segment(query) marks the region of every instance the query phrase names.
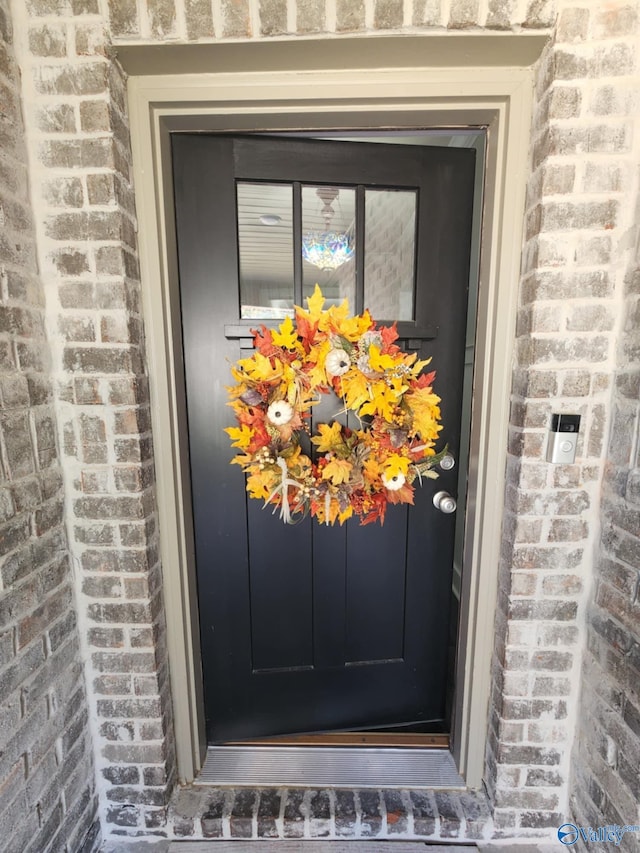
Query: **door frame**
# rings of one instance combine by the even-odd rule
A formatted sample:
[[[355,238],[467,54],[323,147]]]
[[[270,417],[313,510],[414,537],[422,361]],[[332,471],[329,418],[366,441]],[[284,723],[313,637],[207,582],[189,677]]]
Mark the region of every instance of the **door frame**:
[[[533,91],[533,67],[547,40],[544,36],[506,34],[501,36],[397,36],[233,45],[119,46],[118,59],[130,75],[128,88],[143,305],[150,388],[167,635],[179,780],[191,783],[201,767],[206,751],[193,543],[189,525],[190,507],[176,253],[171,184],[170,133],[182,130],[224,132],[487,127],[484,201],[476,347],[463,570],[453,754],[468,788],[481,786],[485,767],[501,531],[504,496],[512,362],[523,225]],[[383,54],[386,68],[377,67]]]

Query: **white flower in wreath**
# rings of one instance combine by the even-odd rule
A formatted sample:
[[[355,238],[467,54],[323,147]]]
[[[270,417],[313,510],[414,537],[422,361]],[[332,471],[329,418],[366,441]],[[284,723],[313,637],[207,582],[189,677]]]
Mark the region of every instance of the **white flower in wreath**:
[[[292,418],[294,414],[294,411],[291,405],[285,400],[271,402],[267,410],[267,418],[274,426],[282,426],[287,424]]]
[[[349,370],[351,363],[350,358],[346,351],[340,348],[335,348],[330,350],[325,359],[325,368],[328,373],[334,376],[340,376],[344,374]]]
[[[384,472],[381,477],[384,487],[391,491],[395,491],[402,488],[406,481],[406,477],[401,471],[390,476],[387,476]]]

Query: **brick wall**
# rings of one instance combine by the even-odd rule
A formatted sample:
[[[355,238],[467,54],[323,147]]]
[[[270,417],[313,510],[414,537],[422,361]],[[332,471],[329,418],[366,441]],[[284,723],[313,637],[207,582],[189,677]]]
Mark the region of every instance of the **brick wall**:
[[[165,806],[175,778],[167,660],[155,513],[153,457],[135,239],[136,232],[125,99],[125,80],[118,65],[108,59],[105,23],[94,0],[62,2],[35,1],[14,6],[15,27],[21,33],[20,52],[33,173],[33,194],[37,211],[38,248],[46,295],[48,328],[53,356],[52,367],[66,487],[66,515],[71,550],[78,574],[78,620],[84,644],[96,751],[97,781],[105,824],[115,832],[152,831],[165,819]]]
[[[638,207],[628,204],[620,210],[620,237],[612,245],[615,259],[614,280],[622,300],[610,413],[611,422],[602,498],[602,533],[595,559],[595,577],[589,605],[578,733],[573,766],[572,805],[576,821],[585,824],[640,824],[640,533],[640,225]],[[638,116],[638,47],[640,43],[640,9],[634,5],[599,13],[575,37],[576,53],[590,35],[597,31],[619,36],[619,52],[626,48],[627,60],[619,65],[620,76],[595,88],[589,100],[589,108],[618,128],[616,138],[627,140],[626,154],[608,168],[609,180],[616,180],[616,188],[629,187],[631,197],[638,197],[640,150],[640,120]],[[640,835],[627,834],[622,849],[640,852]]]
[[[29,198],[27,161],[20,98],[20,78],[14,55],[13,36],[7,0],[0,0],[0,108],[2,115],[0,166],[0,523],[0,839],[5,853],[42,853],[55,849],[79,850],[96,836],[96,799],[87,701],[80,654],[72,574],[63,521],[64,492],[56,439],[56,423],[49,372],[50,358],[45,335],[43,289],[38,273],[34,227]]]
[[[26,0],[13,6],[25,98],[40,262],[45,288],[56,417],[64,440],[65,505],[71,552],[78,569],[80,635],[86,652],[101,812],[107,832],[136,834],[163,831],[166,799],[175,777],[153,480],[153,463],[123,77],[109,55],[112,44],[157,41],[234,40],[380,31],[547,29],[554,38],[538,70],[514,375],[487,778],[499,835],[548,834],[568,816],[570,759],[576,721],[580,720],[573,789],[575,815],[595,820],[617,811],[626,823],[637,780],[628,757],[638,749],[637,698],[628,684],[638,657],[634,572],[637,562],[638,461],[621,451],[637,412],[637,278],[633,274],[633,226],[638,195],[637,0],[611,2],[432,0],[336,0],[325,3],[304,0]],[[551,467],[543,460],[550,412],[578,411],[583,417],[577,464]],[[18,337],[15,349],[21,371],[41,371]],[[601,483],[607,458],[602,544],[600,534]],[[582,650],[589,639],[582,700],[579,693]],[[616,784],[599,794],[604,764]],[[598,555],[597,584],[592,585],[594,555]],[[39,479],[36,468],[16,475]]]
[[[425,29],[460,30],[483,28],[500,31],[525,27],[529,30],[552,27],[555,15],[555,4],[550,0],[489,0],[485,4],[475,0],[340,0],[204,0],[150,0],[144,5],[131,0],[109,0],[111,34],[114,42],[185,41],[207,41],[224,39],[271,38],[275,37],[376,32],[421,31]]]
[[[637,280],[628,274],[637,212],[639,147],[637,131],[638,3],[561,4],[553,43],[539,65],[532,142],[532,172],[529,184],[513,390],[504,544],[502,557],[488,779],[496,805],[496,826],[505,834],[525,835],[545,826],[551,831],[569,817],[566,792],[576,718],[579,722],[581,747],[576,769],[586,766],[601,780],[598,755],[607,748],[605,731],[631,756],[638,756],[640,728],[633,695],[623,701],[620,694],[632,684],[632,667],[624,675],[607,656],[635,622],[637,638],[638,612],[633,610],[639,551],[632,552],[631,535],[639,533],[637,519],[621,494],[627,469],[633,466],[634,416],[637,420],[638,371],[637,331],[630,331],[637,306]],[[607,809],[602,791],[580,772],[574,776],[573,788],[578,817],[601,823],[604,818],[637,823],[638,765],[632,757],[624,791],[618,782],[607,789],[616,806]],[[605,493],[602,573],[589,619],[589,647],[611,674],[607,697],[597,698],[604,684],[593,660],[587,662],[584,694],[579,698],[580,668],[584,643],[585,596],[589,594],[600,532],[600,495],[609,420],[613,413],[613,429],[608,457],[609,485]],[[581,413],[582,423],[577,465],[551,466],[544,463],[545,435],[552,411]],[[622,705],[619,726],[605,705],[615,697]],[[616,552],[628,565],[613,569]],[[619,776],[624,776],[625,758],[618,759]],[[632,476],[627,501],[634,501]],[[621,655],[632,647],[629,635]]]

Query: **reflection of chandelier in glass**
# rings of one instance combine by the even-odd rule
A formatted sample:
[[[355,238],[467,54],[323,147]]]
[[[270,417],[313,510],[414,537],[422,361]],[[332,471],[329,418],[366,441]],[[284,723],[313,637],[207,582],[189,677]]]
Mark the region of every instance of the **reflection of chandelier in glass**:
[[[323,270],[333,270],[341,266],[353,256],[355,251],[351,234],[329,231],[327,232],[308,232],[303,236],[302,253],[303,259]]]
[[[353,235],[350,231],[340,232],[330,229],[331,221],[335,213],[332,204],[339,195],[339,189],[331,187],[319,187],[316,193],[323,203],[321,214],[324,218],[325,224],[325,231],[311,231],[304,233],[302,243],[302,258],[322,270],[335,270],[353,257],[355,250]]]

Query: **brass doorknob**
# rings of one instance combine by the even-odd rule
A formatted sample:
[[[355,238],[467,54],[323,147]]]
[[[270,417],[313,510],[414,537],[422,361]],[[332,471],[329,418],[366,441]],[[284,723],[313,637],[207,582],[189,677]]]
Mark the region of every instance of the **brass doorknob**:
[[[456,500],[446,491],[438,491],[433,497],[433,504],[437,509],[446,514],[450,514],[456,511],[457,504]]]

